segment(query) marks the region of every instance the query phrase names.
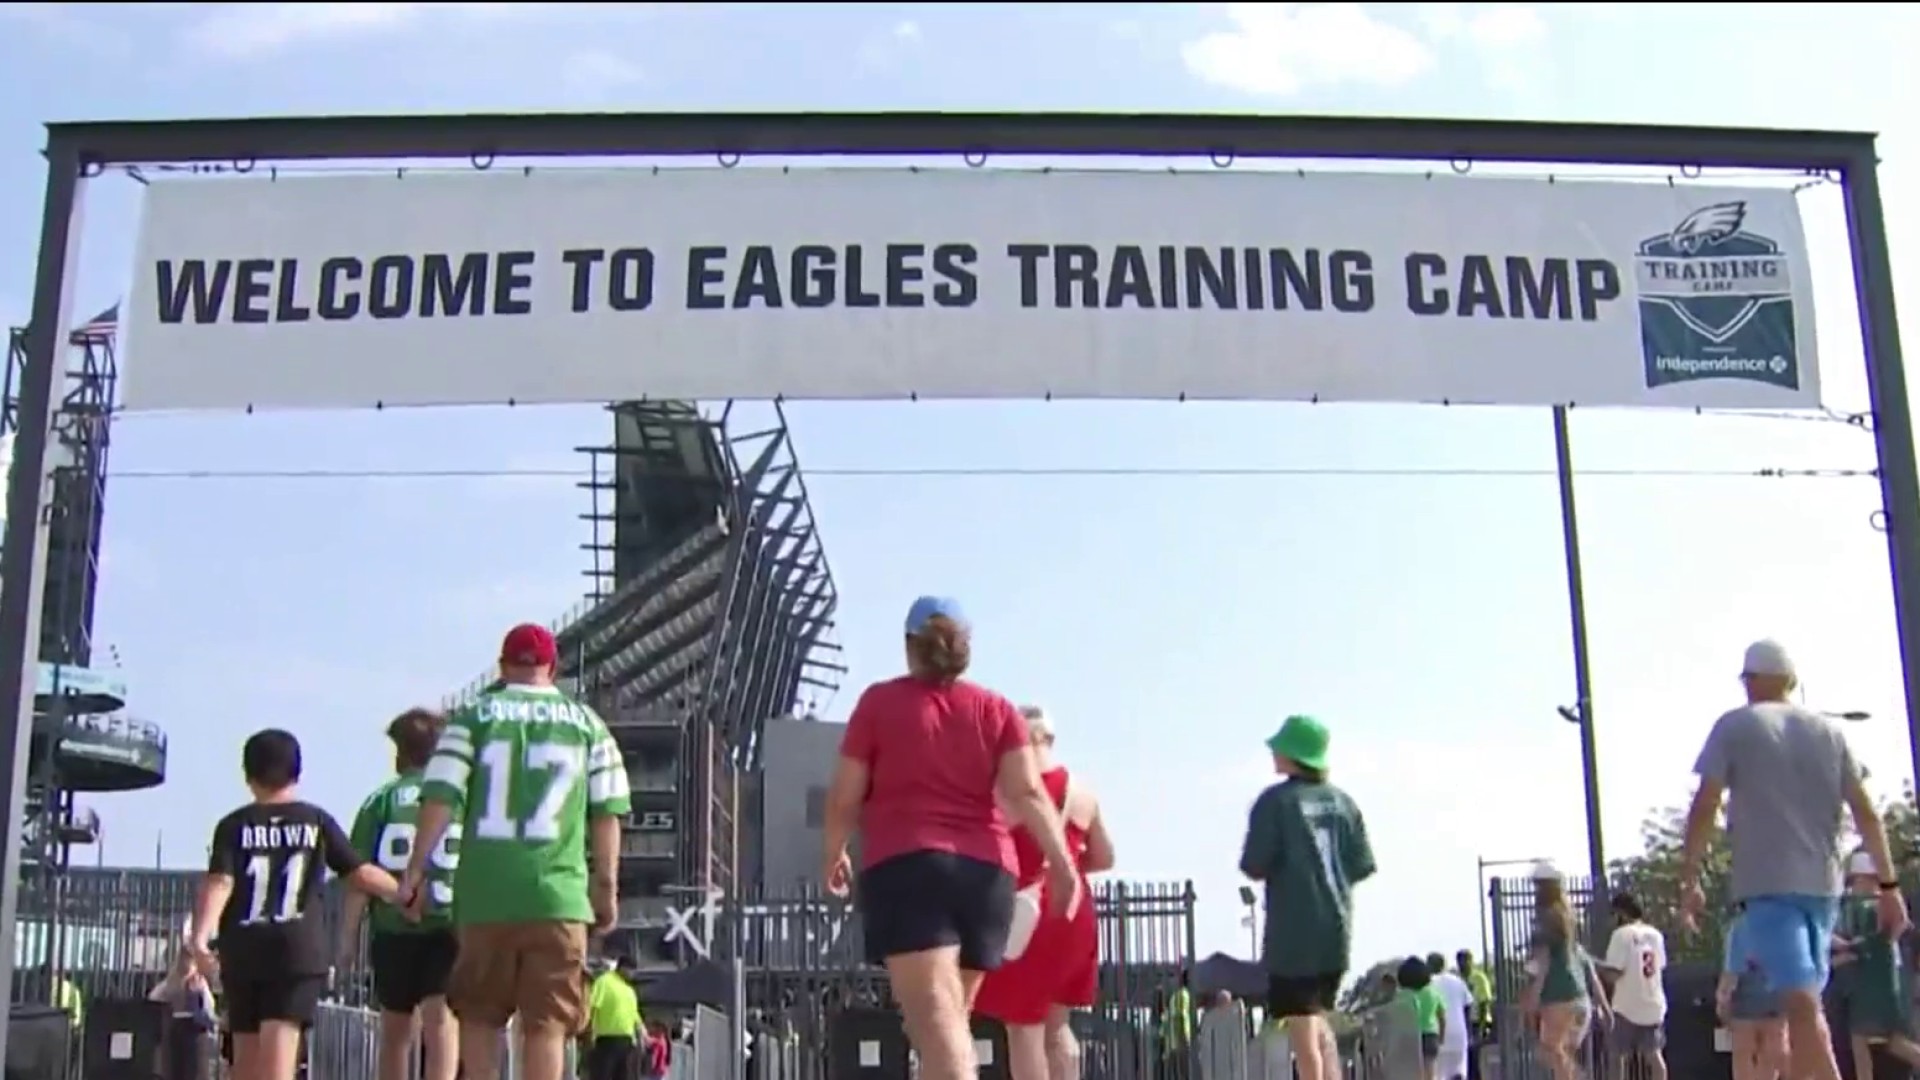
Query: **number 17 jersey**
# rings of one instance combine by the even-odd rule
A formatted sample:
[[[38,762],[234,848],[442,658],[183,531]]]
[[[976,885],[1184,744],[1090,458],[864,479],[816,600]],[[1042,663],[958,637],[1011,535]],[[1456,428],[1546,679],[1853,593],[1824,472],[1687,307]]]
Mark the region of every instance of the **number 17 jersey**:
[[[422,781],[422,798],[455,806],[463,828],[454,882],[456,923],[463,925],[547,921],[593,922],[587,882],[587,822],[589,815],[625,815],[631,809],[628,779],[620,751],[597,713],[554,688],[497,684],[451,715]]]

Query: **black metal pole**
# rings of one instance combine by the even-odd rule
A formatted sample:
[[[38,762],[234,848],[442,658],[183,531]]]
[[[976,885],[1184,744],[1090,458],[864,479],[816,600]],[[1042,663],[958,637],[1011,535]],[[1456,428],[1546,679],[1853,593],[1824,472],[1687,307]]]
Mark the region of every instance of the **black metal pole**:
[[[1867,359],[1869,402],[1872,413],[1893,589],[1896,634],[1902,665],[1911,765],[1916,784],[1920,784],[1920,468],[1916,467],[1913,420],[1906,386],[1890,260],[1877,177],[1877,157],[1869,150],[1844,172],[1845,204],[1858,312]]]
[[[1591,675],[1567,408],[1557,405],[1553,410],[1557,471],[1564,545],[1577,700],[1575,708],[1580,735],[1587,832],[1588,862],[1592,892],[1590,911],[1605,902],[1606,881],[1596,742],[1594,736]]]
[[[1490,940],[1488,890],[1486,878],[1487,861],[1483,856],[1476,856],[1476,894],[1477,892],[1481,943],[1480,958],[1483,963],[1490,963]]]
[[[72,142],[55,136],[47,146],[48,171],[33,299],[19,386],[18,422],[6,498],[7,515],[0,553],[0,782],[7,786],[0,798],[0,933],[17,935],[23,828],[38,668],[38,643],[48,545],[44,509],[51,424],[63,389],[57,366],[70,318],[72,272],[78,253],[82,166]],[[15,949],[0,947],[0,987],[12,986]],[[8,1013],[0,1009],[0,1060],[5,1058],[9,1034]]]

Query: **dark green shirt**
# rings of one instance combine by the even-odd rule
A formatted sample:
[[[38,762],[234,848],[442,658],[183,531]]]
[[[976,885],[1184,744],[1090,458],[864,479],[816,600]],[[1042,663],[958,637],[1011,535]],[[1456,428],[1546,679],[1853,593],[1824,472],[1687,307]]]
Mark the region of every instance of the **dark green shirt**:
[[[1330,784],[1294,778],[1267,788],[1252,807],[1240,863],[1243,874],[1264,883],[1266,911],[1263,957],[1266,968],[1275,975],[1302,977],[1345,974],[1350,964],[1350,889],[1376,872],[1376,866],[1361,813],[1348,794]]]
[[[1839,933],[1853,941],[1854,961],[1847,991],[1854,1008],[1877,1027],[1887,1019],[1904,1012],[1905,988],[1898,952],[1892,941],[1879,927],[1876,897],[1849,896],[1844,899]]]
[[[1544,1004],[1562,1004],[1587,1000],[1586,958],[1580,947],[1543,918],[1537,923],[1533,950],[1545,954],[1546,969],[1539,1000]]]
[[[415,838],[422,776],[417,770],[400,774],[377,788],[365,801],[356,816],[351,831],[351,843],[362,856],[398,877],[406,871]],[[457,868],[459,827],[450,825],[427,864],[429,899],[420,922],[411,921],[389,903],[372,902],[369,921],[374,934],[438,931],[449,926],[452,903],[452,876]]]

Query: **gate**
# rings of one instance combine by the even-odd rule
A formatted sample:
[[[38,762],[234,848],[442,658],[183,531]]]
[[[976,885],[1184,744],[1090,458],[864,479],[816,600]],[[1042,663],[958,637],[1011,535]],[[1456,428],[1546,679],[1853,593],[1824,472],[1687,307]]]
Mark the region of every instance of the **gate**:
[[[840,1080],[831,1055],[836,1017],[846,1009],[892,1010],[885,970],[866,962],[859,916],[851,904],[813,889],[781,895],[758,895],[726,911],[720,953],[730,944],[743,962],[747,1019],[755,1045],[777,1050],[779,1080]],[[1082,1043],[1084,1080],[1133,1080],[1154,1073],[1153,1064],[1165,1058],[1159,1039],[1166,1001],[1194,954],[1194,893],[1191,883],[1100,882],[1093,889],[1101,958],[1096,1005],[1074,1017],[1074,1028]]]
[[[1526,1027],[1519,1004],[1531,978],[1525,970],[1536,922],[1534,881],[1527,878],[1496,877],[1489,882],[1490,955],[1484,960],[1494,989],[1494,1035],[1504,1080],[1550,1080],[1547,1068],[1537,1057],[1535,1040]],[[1562,883],[1574,916],[1580,940],[1591,946],[1608,932],[1605,899],[1596,904],[1592,879],[1588,876],[1567,875]],[[1605,1039],[1589,1037],[1585,1048],[1589,1075],[1606,1075]]]
[[[728,905],[715,952],[743,959],[746,1020],[764,1080],[837,1080],[828,1057],[833,1017],[846,1007],[891,1008],[885,971],[865,963],[858,916],[848,903],[816,892],[803,892]],[[13,1000],[53,1003],[63,982],[78,989],[83,1002],[143,998],[163,977],[177,950],[199,877],[198,872],[75,867],[54,878],[31,877],[21,889]],[[1194,954],[1195,895],[1191,883],[1101,882],[1093,890],[1101,957],[1096,1005],[1073,1019],[1083,1045],[1084,1080],[1130,1080],[1166,1072],[1166,1064],[1185,1065],[1187,1054],[1163,1043],[1166,1008]],[[309,1044],[316,1071],[344,1061],[356,1071],[378,1039],[363,948],[358,961],[335,974],[332,994]],[[675,1047],[674,1077],[688,1080],[728,1078],[735,1045],[728,999],[696,1012],[694,1045]],[[338,919],[338,888],[330,890],[321,918]]]
[[[1495,991],[1494,1019],[1497,1051],[1505,1080],[1548,1080],[1548,1071],[1538,1059],[1534,1039],[1524,1023],[1519,1003],[1530,978],[1525,970],[1535,921],[1535,883],[1525,878],[1494,878],[1489,885],[1489,916],[1491,923],[1491,954],[1486,960]],[[1678,939],[1671,929],[1663,926],[1670,960],[1663,980],[1669,1001],[1665,1027],[1669,1068],[1671,1074],[1708,1077],[1723,1074],[1727,1067],[1727,1056],[1712,1050],[1717,1020],[1713,1011],[1713,986],[1718,976],[1721,942]],[[1590,876],[1568,876],[1563,881],[1581,938],[1597,961],[1612,927],[1606,891],[1596,896]],[[1589,1037],[1584,1056],[1591,1076],[1612,1076],[1613,1063],[1608,1040],[1599,1034]],[[1678,896],[1641,896],[1637,898],[1652,911],[1678,911]],[[1689,964],[1687,957],[1707,958]],[[1637,1063],[1628,1075],[1637,1078]]]

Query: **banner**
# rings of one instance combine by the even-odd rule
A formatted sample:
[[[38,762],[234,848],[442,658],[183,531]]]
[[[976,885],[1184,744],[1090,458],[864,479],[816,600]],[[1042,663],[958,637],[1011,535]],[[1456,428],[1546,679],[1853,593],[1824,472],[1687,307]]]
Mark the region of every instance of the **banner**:
[[[1392,174],[1210,173],[860,169],[738,169],[368,174],[153,182],[148,188],[122,362],[129,409],[193,409],[611,401],[632,398],[1178,398],[1698,407],[1812,407],[1819,401],[1808,261],[1797,205],[1787,190]]]

